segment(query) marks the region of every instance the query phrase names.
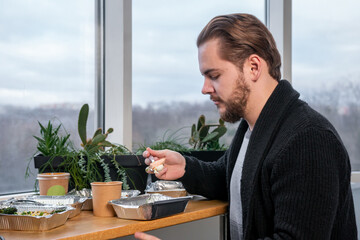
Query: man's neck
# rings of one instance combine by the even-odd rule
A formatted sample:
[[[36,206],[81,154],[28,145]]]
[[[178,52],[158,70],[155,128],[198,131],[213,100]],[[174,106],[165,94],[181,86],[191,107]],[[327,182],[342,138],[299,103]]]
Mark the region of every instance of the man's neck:
[[[250,93],[244,118],[247,122],[251,131],[252,131],[259,116],[263,108],[271,95],[278,84],[278,81],[277,81],[273,79],[268,79],[267,81],[263,81],[256,85],[255,83],[254,88],[250,90]]]

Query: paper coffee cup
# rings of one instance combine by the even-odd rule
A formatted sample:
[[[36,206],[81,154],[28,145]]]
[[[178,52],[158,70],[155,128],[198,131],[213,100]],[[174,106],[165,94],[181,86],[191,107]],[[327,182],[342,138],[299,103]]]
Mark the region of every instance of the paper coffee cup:
[[[93,208],[93,212],[95,216],[102,217],[113,217],[116,215],[114,209],[112,205],[108,203],[109,201],[122,198],[121,197],[122,185],[122,181],[115,181],[111,182],[92,182],[91,185],[92,192]]]
[[[70,175],[69,173],[59,172],[55,173],[44,173],[38,174],[37,179],[39,183],[40,195],[46,195],[50,196],[59,195],[64,195],[68,192],[68,188]]]

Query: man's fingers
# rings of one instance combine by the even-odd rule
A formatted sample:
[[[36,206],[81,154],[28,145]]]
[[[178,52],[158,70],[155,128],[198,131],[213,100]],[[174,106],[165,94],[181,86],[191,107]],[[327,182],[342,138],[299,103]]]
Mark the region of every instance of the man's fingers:
[[[161,170],[161,171],[155,174],[156,177],[160,179],[163,179],[161,178],[166,176],[165,175],[168,169],[165,167]]]
[[[166,151],[164,150],[152,150],[152,149],[148,147],[146,150],[148,153],[149,151],[149,154],[155,157],[161,158],[166,157]]]
[[[144,151],[142,155],[143,155],[144,158],[148,158],[150,155],[151,154],[147,151]]]
[[[160,239],[154,236],[141,232],[136,232],[134,235],[135,238],[141,240],[160,240]]]

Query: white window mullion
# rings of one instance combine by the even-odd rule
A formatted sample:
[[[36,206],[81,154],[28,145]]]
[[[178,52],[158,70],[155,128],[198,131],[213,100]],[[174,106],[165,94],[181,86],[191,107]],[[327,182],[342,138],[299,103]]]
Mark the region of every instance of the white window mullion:
[[[108,136],[109,141],[122,144],[131,149],[132,145],[132,66],[131,50],[132,42],[131,18],[132,18],[131,8],[132,0],[107,0],[103,2],[104,11],[103,28],[103,69],[101,71],[103,79],[104,92],[103,103],[103,124],[98,120],[98,126],[103,127],[105,131],[110,127],[114,128],[114,132]],[[100,117],[101,119],[101,106],[97,110]]]
[[[292,76],[292,26],[292,0],[265,0],[265,15],[266,25],[274,36],[277,46],[281,55],[282,65],[281,70],[282,74],[282,78],[287,80],[291,82]]]

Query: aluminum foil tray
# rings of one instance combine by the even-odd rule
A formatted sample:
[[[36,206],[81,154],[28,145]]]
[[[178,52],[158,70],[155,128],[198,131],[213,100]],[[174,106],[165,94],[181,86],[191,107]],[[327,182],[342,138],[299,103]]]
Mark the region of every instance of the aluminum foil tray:
[[[50,212],[56,210],[64,209],[65,211],[45,216],[34,216],[6,214],[0,214],[0,230],[15,230],[38,231],[42,231],[47,230],[63,225],[67,220],[69,216],[74,209],[68,206],[56,206],[44,205],[22,204],[9,205],[15,207],[16,207],[19,212],[26,211],[45,211]]]
[[[85,188],[81,190],[76,190],[74,189],[67,193],[67,196],[75,196],[86,197],[86,199],[83,205],[81,210],[93,210],[92,200],[92,196],[91,189],[87,189]]]
[[[35,195],[25,198],[25,200],[30,200],[38,202],[44,204],[54,205],[63,206],[70,206],[74,208],[69,217],[70,218],[72,218],[80,214],[82,208],[84,204],[84,203],[87,199],[86,197],[74,196],[69,195],[59,196],[54,196],[36,195]]]
[[[185,189],[177,189],[173,190],[167,190],[151,191],[145,191],[146,193],[151,194],[160,194],[172,197],[182,197],[187,196],[187,193]]]
[[[70,191],[67,196],[79,196],[86,197],[86,199],[83,205],[81,210],[93,210],[92,199],[91,195],[92,197],[91,189],[84,189],[76,191],[74,190]],[[121,198],[133,197],[138,196],[141,192],[138,190],[122,190],[121,194]]]
[[[175,198],[167,196],[160,194],[145,194],[134,197],[122,199],[113,200],[109,202],[113,206],[116,213],[119,218],[131,219],[142,220],[151,220],[160,218],[183,212],[186,207],[188,202],[191,198],[190,196],[186,197]]]
[[[141,192],[138,190],[122,190],[121,193],[121,198],[125,198],[138,196]]]
[[[146,189],[145,188],[145,193],[152,194],[157,193],[172,197],[182,197],[187,195],[187,193],[181,182],[175,181],[170,181],[158,180],[148,185]]]
[[[154,182],[153,182],[146,187],[146,190],[151,191],[167,190],[184,189],[183,185],[182,183],[178,181],[173,181],[159,180]]]

